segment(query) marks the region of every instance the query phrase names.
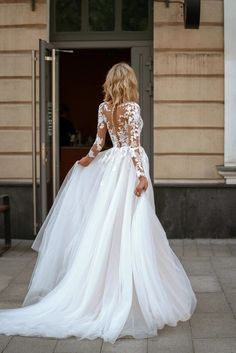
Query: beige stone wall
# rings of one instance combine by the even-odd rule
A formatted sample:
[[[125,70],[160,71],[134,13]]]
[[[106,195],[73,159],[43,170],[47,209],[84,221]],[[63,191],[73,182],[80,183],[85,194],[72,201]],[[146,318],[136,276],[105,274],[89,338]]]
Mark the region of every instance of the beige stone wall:
[[[224,93],[223,5],[223,0],[202,0],[201,26],[199,30],[187,30],[183,28],[182,10],[179,4],[172,4],[167,9],[164,4],[154,2],[154,157],[154,176],[156,181],[222,181],[216,170],[216,165],[223,164]],[[31,164],[31,49],[38,49],[38,39],[47,39],[47,9],[46,0],[36,0],[36,11],[31,11],[30,0],[0,0],[0,180],[31,180]],[[37,79],[37,116],[38,114],[38,77]]]
[[[180,4],[172,4],[167,9],[163,3],[154,3],[154,147],[154,177],[156,182],[169,181],[180,182],[184,181],[195,182],[221,182],[222,178],[217,174],[216,165],[223,164],[224,110],[224,81],[223,0],[202,0],[201,17],[201,25],[199,30],[184,29],[183,22],[183,12]]]
[[[47,9],[46,0],[37,0],[35,12],[31,10],[31,2],[26,0],[22,1],[0,0],[0,180],[31,180],[32,172],[31,112],[31,53],[32,49],[38,50],[39,38],[46,39],[47,35]],[[39,101],[38,86],[38,68],[39,64],[37,60],[37,120],[38,118],[38,105]],[[37,144],[38,156],[39,158],[39,144]]]

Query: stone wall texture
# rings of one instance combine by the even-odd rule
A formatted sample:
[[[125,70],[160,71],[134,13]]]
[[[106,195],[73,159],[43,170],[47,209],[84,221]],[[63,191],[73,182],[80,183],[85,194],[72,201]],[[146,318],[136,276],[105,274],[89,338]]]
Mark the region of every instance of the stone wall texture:
[[[201,0],[201,22],[199,30],[189,29],[184,29],[183,22],[183,10],[180,4],[172,3],[168,9],[163,3],[154,2],[154,132],[154,175],[156,182],[182,181],[197,182],[220,182],[224,180],[217,174],[216,165],[223,164],[224,144],[224,51],[223,0]]]
[[[35,11],[31,11],[31,1],[0,1],[0,2],[0,180],[10,180],[30,182],[32,175],[32,139],[31,129],[32,123],[31,119],[32,83],[31,75],[32,59],[32,50],[36,50],[38,56],[39,42],[39,38],[47,39],[47,9],[46,0],[37,0]],[[38,119],[38,112],[39,96],[38,92],[39,80],[39,63],[37,60],[37,121]],[[36,150],[39,158],[39,143]],[[38,137],[39,132],[37,127]]]
[[[219,182],[224,181],[217,172],[216,165],[223,164],[224,106],[224,83],[223,0],[202,0],[201,25],[199,30],[185,30],[183,24],[183,10],[180,4],[172,3],[168,9],[163,3],[154,2],[154,126],[153,130],[154,138],[154,176],[156,182],[176,181]],[[31,11],[31,1],[0,0],[0,180],[13,180],[30,181],[32,173],[31,114],[31,52],[34,48],[38,54],[39,38],[47,39],[47,5],[46,0],[36,0],[36,11]],[[37,60],[37,118],[39,95],[38,90],[39,66]]]

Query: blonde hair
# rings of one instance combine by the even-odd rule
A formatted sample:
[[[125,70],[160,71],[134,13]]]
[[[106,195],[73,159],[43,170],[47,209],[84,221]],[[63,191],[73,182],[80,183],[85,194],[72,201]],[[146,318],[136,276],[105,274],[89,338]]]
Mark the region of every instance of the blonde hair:
[[[111,67],[107,74],[105,82],[103,85],[103,90],[105,95],[104,100],[107,101],[111,101],[114,109],[118,104],[123,103],[129,101],[133,101],[138,102],[139,97],[138,88],[138,84],[136,76],[134,71],[131,66],[124,62],[120,62]]]

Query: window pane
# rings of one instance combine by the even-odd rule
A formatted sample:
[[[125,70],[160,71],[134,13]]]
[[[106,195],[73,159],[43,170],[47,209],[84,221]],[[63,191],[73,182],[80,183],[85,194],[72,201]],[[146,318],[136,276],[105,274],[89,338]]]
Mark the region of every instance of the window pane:
[[[89,0],[89,30],[92,31],[113,31],[114,29],[115,17],[115,0]]]
[[[147,0],[122,0],[122,29],[125,31],[146,31],[148,28],[148,13],[149,1]]]
[[[56,0],[55,6],[56,12],[55,10],[56,26],[56,31],[61,32],[76,31],[80,31],[81,29],[81,0]]]

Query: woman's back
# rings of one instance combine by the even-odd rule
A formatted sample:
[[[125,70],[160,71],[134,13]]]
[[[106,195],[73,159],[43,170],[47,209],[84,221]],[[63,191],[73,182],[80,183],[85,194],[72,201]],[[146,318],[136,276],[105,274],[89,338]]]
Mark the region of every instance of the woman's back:
[[[112,110],[112,105],[108,102],[103,102],[100,107],[100,111],[101,117],[99,118],[106,123],[107,127],[113,146],[120,147],[126,146],[130,146],[133,142],[139,138],[143,125],[143,121],[140,114],[140,108],[137,102],[125,102],[118,105],[117,106],[113,113]]]

